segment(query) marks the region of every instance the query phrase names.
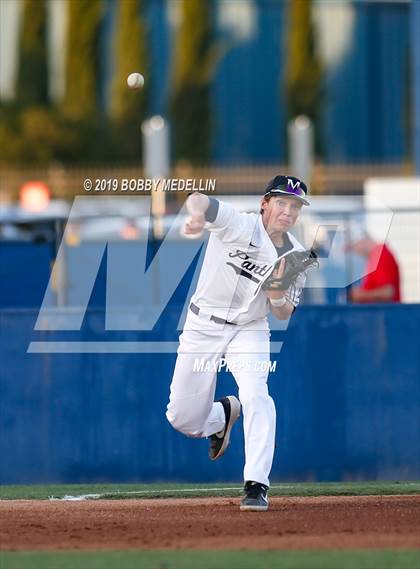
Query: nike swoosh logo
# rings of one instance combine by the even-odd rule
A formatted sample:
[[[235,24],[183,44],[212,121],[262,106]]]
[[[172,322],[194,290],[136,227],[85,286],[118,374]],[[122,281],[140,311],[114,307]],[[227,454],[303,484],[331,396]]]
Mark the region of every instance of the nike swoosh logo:
[[[252,244],[252,242],[250,242],[250,246],[255,248],[259,248],[257,247],[259,246]]]
[[[250,273],[233,264],[234,263],[227,262],[227,265],[231,266],[239,276],[242,276],[247,278],[259,284],[260,280],[258,279]]]

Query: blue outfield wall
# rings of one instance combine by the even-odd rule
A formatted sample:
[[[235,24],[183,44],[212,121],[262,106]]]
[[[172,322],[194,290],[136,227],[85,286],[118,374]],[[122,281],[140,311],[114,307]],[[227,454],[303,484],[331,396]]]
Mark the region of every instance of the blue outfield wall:
[[[38,311],[28,309],[0,311],[1,364],[0,369],[0,483],[92,482],[97,481],[236,481],[241,479],[244,458],[242,424],[235,426],[231,447],[224,458],[214,464],[207,459],[207,441],[189,439],[174,431],[164,417],[175,354],[27,354],[26,350],[31,340],[75,339],[75,333],[32,331]],[[272,332],[272,341],[285,341],[281,353],[271,355],[278,368],[270,377],[270,390],[277,407],[276,451],[271,481],[294,480],[418,479],[420,475],[420,352],[419,347],[420,305],[300,307],[286,332]],[[103,331],[103,312],[90,308],[78,339],[108,339]],[[155,340],[175,340],[178,312],[173,311],[155,333]],[[236,385],[229,373],[221,373],[218,383],[217,395],[236,393]],[[112,340],[138,340],[144,333],[112,332]]]

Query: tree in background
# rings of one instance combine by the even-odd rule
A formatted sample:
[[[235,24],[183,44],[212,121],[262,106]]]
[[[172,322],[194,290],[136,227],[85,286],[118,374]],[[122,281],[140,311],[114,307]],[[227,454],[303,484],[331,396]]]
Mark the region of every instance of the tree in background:
[[[115,72],[113,76],[111,91],[110,114],[112,120],[114,133],[116,141],[115,147],[120,159],[138,159],[141,155],[141,136],[140,127],[147,114],[148,84],[147,76],[148,64],[146,35],[147,31],[142,14],[145,4],[144,0],[128,0],[117,2],[117,15],[115,44]],[[134,71],[139,71],[146,77],[145,86],[138,90],[132,90],[127,87],[127,76]]]
[[[114,156],[110,126],[104,113],[100,107],[98,98],[100,71],[100,61],[99,42],[102,19],[105,7],[104,0],[70,0],[68,4],[69,15],[66,68],[65,95],[60,109],[67,128],[69,128],[76,142],[72,146],[67,148],[65,159],[70,162],[101,162],[111,160]]]
[[[15,101],[9,102],[2,102],[0,106],[0,162],[5,164],[44,165],[55,159],[71,142],[71,137],[63,127],[58,116],[50,106],[48,94],[47,22],[46,0],[24,0],[23,5]]]
[[[288,55],[286,70],[286,83],[288,116],[289,120],[301,114],[308,116],[314,122],[317,149],[319,149],[319,116],[322,97],[321,86],[322,74],[322,67],[316,53],[312,17],[312,0],[290,0],[288,7],[288,18],[285,50]]]
[[[179,160],[185,160],[195,164],[207,163],[210,157],[211,135],[210,84],[215,64],[218,59],[217,47],[213,40],[211,0],[198,1],[190,0],[183,0],[180,7],[182,16],[180,28],[177,35],[170,111],[174,159]]]
[[[69,15],[69,23],[67,49],[65,96],[63,103],[63,110],[67,116],[77,120],[89,117],[97,113],[98,109],[97,97],[99,61],[99,32],[103,9],[103,0],[72,0],[68,3]]]
[[[20,41],[19,63],[17,76],[16,97],[18,103],[22,105],[47,105],[49,101],[48,94],[48,77],[47,44],[46,4],[45,0],[24,0]]]

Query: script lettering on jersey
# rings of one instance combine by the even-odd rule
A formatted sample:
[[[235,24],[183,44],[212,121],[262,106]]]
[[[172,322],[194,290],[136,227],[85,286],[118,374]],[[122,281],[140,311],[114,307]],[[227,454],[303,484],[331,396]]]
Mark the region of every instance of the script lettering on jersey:
[[[255,263],[248,254],[238,249],[234,252],[229,253],[229,258],[238,258],[243,261],[240,266],[240,268],[245,270],[242,272],[247,272],[257,274],[255,275],[263,276],[267,274],[271,267],[271,265],[264,264],[262,266]],[[230,266],[235,270],[238,268],[232,263],[226,263]],[[247,276],[246,274],[242,274],[242,276]]]

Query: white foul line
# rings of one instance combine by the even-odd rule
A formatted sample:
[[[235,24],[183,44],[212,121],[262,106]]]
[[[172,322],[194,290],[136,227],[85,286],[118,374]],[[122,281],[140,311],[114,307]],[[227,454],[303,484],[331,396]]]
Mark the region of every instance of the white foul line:
[[[215,487],[213,488],[199,488],[177,489],[165,489],[153,491],[154,490],[134,491],[111,491],[98,494],[87,494],[75,496],[67,495],[60,497],[49,496],[49,501],[79,501],[93,499],[100,499],[106,496],[123,495],[141,495],[145,496],[150,495],[157,496],[166,494],[181,493],[215,492],[222,491],[242,491],[244,487]],[[295,488],[295,485],[282,485],[280,486],[271,486],[272,489]]]

